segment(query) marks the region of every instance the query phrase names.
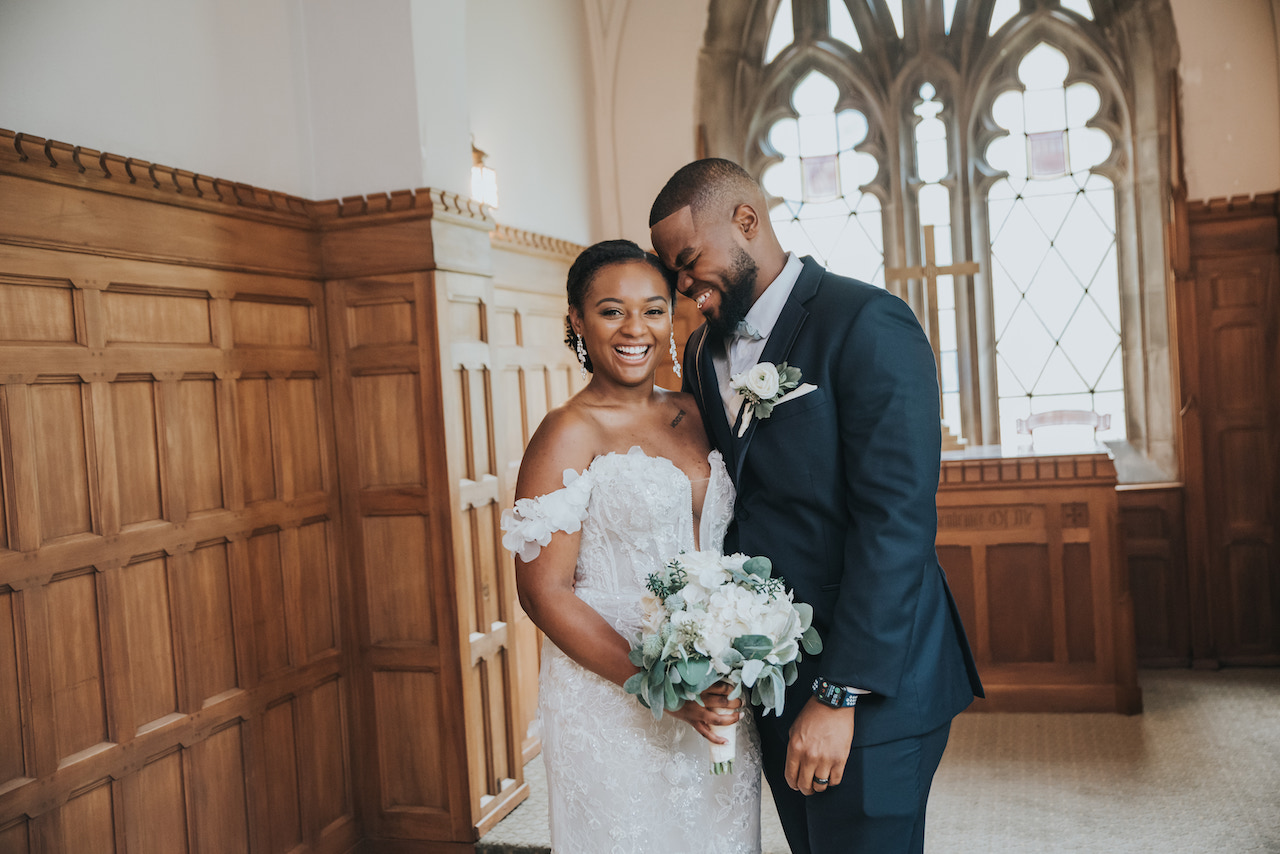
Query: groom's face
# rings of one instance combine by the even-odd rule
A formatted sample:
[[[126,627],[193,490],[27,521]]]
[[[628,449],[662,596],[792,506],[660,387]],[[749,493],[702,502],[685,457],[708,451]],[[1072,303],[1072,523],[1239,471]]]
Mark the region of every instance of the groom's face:
[[[738,322],[744,318],[757,296],[758,266],[744,246],[743,234],[734,221],[696,222],[689,207],[685,207],[655,224],[651,230],[651,238],[656,252],[667,267],[677,273],[677,290],[693,300],[713,333],[723,336],[733,331]]]

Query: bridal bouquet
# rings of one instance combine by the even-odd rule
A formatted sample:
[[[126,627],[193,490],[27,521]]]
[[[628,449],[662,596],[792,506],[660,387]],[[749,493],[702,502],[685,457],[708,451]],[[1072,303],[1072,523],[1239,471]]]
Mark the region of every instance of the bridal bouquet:
[[[630,661],[642,669],[623,685],[660,719],[664,710],[679,710],[687,700],[701,703],[701,693],[720,680],[734,685],[730,698],[744,696],[751,703],[779,715],[783,707],[785,686],[795,681],[802,649],[812,655],[821,651],[821,641],[812,625],[812,606],[793,602],[781,578],[771,577],[772,565],[768,558],[702,551],[680,554],[647,578],[648,594],[641,600],[644,622],[640,646],[630,652]],[[711,727],[727,744],[711,744],[712,774],[731,772],[736,751],[734,725]]]

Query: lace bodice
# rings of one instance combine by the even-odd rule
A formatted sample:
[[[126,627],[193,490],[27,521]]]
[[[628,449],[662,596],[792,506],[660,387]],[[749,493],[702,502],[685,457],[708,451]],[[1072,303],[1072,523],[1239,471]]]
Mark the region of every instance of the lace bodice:
[[[622,688],[580,667],[547,640],[543,648],[538,715],[543,729],[543,755],[547,766],[553,850],[558,854],[636,854],[653,851],[746,854],[759,851],[760,777],[758,740],[746,714],[738,729],[738,754],[733,775],[711,776],[706,741],[688,725],[667,715],[658,721]],[[732,516],[734,490],[719,451],[710,453],[711,472],[695,539],[692,484],[671,460],[646,455],[638,446],[625,453],[599,455],[584,472],[565,471],[564,488],[534,499],[522,499],[503,516],[504,545],[527,561],[534,559],[557,531],[581,532],[574,590],[632,644],[640,637],[640,601],[648,575],[682,550],[719,549]]]
[[[522,499],[503,516],[504,546],[531,561],[556,531],[582,532],[575,582],[576,593],[595,608],[629,641],[639,628],[638,607],[648,575],[660,568],[665,560],[704,544],[718,549],[731,520],[734,492],[719,451],[710,452],[711,473],[701,513],[698,535],[694,537],[692,486],[685,473],[667,458],[648,456],[636,445],[625,454],[611,453],[597,457],[583,473],[564,472],[564,489],[533,499]]]

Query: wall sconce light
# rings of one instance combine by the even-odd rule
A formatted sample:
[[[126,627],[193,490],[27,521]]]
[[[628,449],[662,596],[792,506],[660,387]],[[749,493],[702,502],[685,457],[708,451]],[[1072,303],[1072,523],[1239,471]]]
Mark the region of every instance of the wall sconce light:
[[[473,140],[472,145],[473,165],[471,171],[471,198],[488,206],[493,209],[498,208],[498,196],[496,172],[485,164],[486,153],[476,147]]]

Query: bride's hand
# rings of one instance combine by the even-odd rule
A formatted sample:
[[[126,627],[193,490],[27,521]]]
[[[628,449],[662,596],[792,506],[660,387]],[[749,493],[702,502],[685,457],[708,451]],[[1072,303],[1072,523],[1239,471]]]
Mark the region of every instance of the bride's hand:
[[[713,733],[709,727],[716,725],[732,725],[740,719],[742,702],[741,698],[730,699],[727,695],[732,691],[734,686],[726,682],[718,682],[701,695],[704,706],[694,702],[687,702],[677,711],[667,711],[666,713],[688,723],[702,736],[713,743],[720,744],[726,743],[725,739]]]

